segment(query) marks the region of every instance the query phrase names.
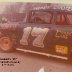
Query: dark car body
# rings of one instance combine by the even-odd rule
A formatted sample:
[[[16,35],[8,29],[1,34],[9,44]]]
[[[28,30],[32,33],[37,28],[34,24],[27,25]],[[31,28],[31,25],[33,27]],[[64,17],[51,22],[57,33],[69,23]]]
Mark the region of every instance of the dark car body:
[[[12,43],[16,48],[17,50],[26,51],[24,52],[29,52],[33,53],[40,54],[53,57],[62,58],[60,59],[65,59],[67,60],[70,56],[72,52],[72,43],[71,45],[72,39],[72,11],[66,7],[64,9],[64,6],[60,7],[54,6],[56,7],[52,6],[43,6],[45,7],[39,6],[41,7],[35,7],[32,9],[25,12],[27,13],[23,14],[20,14],[20,13],[15,17],[20,18],[22,18],[22,20],[19,19],[18,21],[10,22],[6,24],[6,23],[1,24],[1,26],[0,30],[3,35],[1,35],[2,38],[2,36],[6,37],[10,37],[11,41],[13,41]],[[22,17],[17,16],[19,15]]]

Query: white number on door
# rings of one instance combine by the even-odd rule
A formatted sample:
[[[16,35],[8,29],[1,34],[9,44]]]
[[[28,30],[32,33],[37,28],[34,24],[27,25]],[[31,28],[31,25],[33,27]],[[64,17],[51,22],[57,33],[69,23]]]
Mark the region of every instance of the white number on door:
[[[49,30],[48,28],[40,28],[34,27],[33,29],[30,27],[26,27],[25,29],[24,27],[23,33],[24,31],[21,41],[20,39],[20,44],[24,45],[28,45],[28,39],[30,32],[32,36],[36,36],[36,37],[33,42],[33,46],[44,48],[44,43],[43,42],[47,33]]]

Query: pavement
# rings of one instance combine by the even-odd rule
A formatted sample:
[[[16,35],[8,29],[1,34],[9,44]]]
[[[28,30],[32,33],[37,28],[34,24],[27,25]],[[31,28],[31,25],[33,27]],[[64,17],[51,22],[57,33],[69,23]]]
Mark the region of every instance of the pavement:
[[[55,58],[49,58],[45,56],[28,53],[26,53],[19,51],[14,51],[16,52],[6,53],[0,52],[0,72],[72,72],[72,63],[67,61]],[[8,59],[3,61],[12,61],[10,60],[15,61],[19,61],[19,63],[6,63],[8,64],[4,63],[1,63],[2,59],[4,59],[4,58]]]

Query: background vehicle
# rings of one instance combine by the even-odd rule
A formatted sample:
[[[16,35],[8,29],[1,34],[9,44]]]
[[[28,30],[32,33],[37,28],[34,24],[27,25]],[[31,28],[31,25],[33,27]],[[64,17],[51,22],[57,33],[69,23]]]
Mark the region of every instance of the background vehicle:
[[[0,29],[1,34],[0,35],[0,46],[3,51],[9,51],[15,47],[18,49],[16,50],[26,51],[24,52],[29,52],[33,53],[40,54],[48,56],[55,57],[67,60],[70,56],[72,51],[72,43],[71,45],[72,39],[72,19],[71,21],[72,17],[72,12],[68,9],[64,8],[64,5],[63,7],[59,7],[57,8],[56,4],[54,8],[54,6],[49,6],[51,5],[47,6],[48,5],[45,6],[35,7],[25,12],[25,15],[24,13],[20,13],[15,17],[17,17],[16,19],[12,18],[14,21],[14,22],[9,20],[8,22],[4,23],[1,24]],[[9,18],[8,15],[6,16],[8,17],[4,16],[4,17],[8,19]],[[15,15],[18,13],[12,15],[12,16],[14,15]],[[18,21],[17,20],[18,17],[19,18]],[[4,19],[5,20],[4,18],[2,21],[2,23]],[[10,14],[9,16],[11,17],[11,16]]]

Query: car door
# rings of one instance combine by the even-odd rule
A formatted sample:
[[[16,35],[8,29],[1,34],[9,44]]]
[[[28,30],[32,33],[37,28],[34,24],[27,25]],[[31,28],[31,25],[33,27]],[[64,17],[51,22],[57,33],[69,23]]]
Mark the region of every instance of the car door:
[[[53,45],[53,39],[52,41],[53,37],[53,28],[52,30],[53,25],[52,27],[54,20],[53,21],[54,17],[53,14],[54,16],[53,11],[45,11],[41,10],[43,11],[31,11],[28,18],[28,24],[27,22],[24,26],[24,27],[23,31],[24,29],[23,35],[20,41],[20,43],[23,47],[23,49],[30,50],[38,52],[46,53],[50,53],[52,49]]]

